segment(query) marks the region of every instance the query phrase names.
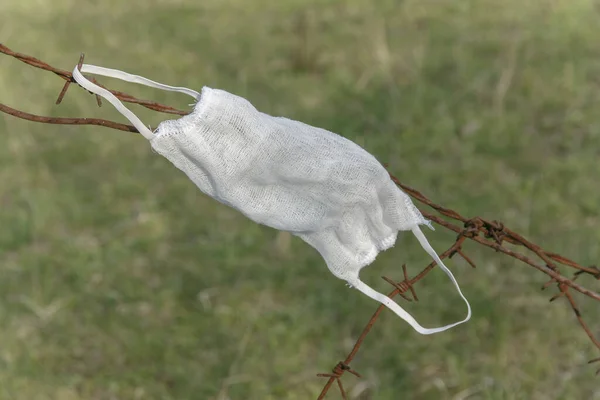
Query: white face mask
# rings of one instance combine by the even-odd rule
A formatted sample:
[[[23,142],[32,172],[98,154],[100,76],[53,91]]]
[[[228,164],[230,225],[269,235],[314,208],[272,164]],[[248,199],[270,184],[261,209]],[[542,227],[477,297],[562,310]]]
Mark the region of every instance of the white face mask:
[[[83,64],[80,71],[116,78],[165,90],[188,94],[197,102],[192,113],[175,120],[164,120],[153,133],[112,94],[89,81],[75,68],[72,76],[84,88],[103,97],[116,107],[150,142],[152,148],[186,174],[201,191],[218,201],[239,211],[255,222],[296,235],[315,248],[321,255],[332,273],[366,295],[386,306],[422,334],[431,334],[447,330],[471,319],[471,308],[452,274],[436,254],[421,231],[419,225],[431,226],[414,205],[409,197],[394,184],[385,168],[369,153],[355,143],[331,132],[282,117],[273,117],[258,111],[245,99],[221,90],[204,87],[201,94],[186,88],[167,86],[142,77],[115,70]],[[448,276],[467,305],[468,313],[464,320],[438,328],[424,328],[407,312],[388,297],[374,290],[359,279],[360,270],[374,261],[378,253],[394,246],[399,231],[412,231],[422,247]]]

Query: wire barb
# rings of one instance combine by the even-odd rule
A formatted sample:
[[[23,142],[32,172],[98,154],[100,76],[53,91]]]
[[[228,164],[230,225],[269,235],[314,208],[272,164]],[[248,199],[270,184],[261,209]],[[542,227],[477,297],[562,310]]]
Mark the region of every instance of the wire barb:
[[[459,254],[472,268],[476,268],[477,267],[475,263],[463,252],[462,247],[458,247],[452,254],[450,254],[449,258],[454,258],[452,257],[456,254]]]
[[[74,79],[71,75],[71,79],[66,81],[56,101],[57,105],[61,103],[71,83],[75,83],[81,87]],[[85,57],[84,53],[81,53],[79,61],[76,68],[80,71],[83,64],[84,58]],[[97,101],[98,107],[102,106],[102,97],[96,94],[95,95]],[[93,78],[89,78],[92,82],[98,85],[98,82]],[[88,91],[91,95],[93,93]]]
[[[341,394],[343,399],[347,400],[347,396],[342,383],[341,380],[342,375],[346,372],[350,373],[359,378],[363,378],[360,374],[352,369],[350,367],[347,363],[341,361],[332,369],[332,373],[320,373],[316,375],[319,377],[324,377],[329,378],[330,382],[336,381]],[[319,400],[323,399],[326,393],[322,393],[319,397]]]
[[[57,99],[55,104],[59,105],[62,101],[71,83],[75,81],[73,79],[71,76],[71,79],[67,80],[66,81]],[[79,71],[80,69],[81,71],[81,66],[83,65],[84,57],[84,53],[81,53],[79,61],[77,66]]]
[[[595,362],[600,362],[600,357],[598,358],[593,359],[589,361],[588,360],[588,364],[597,363]],[[596,375],[600,375],[600,369],[599,369],[596,371]]]
[[[387,277],[383,276],[381,278],[399,290],[398,294],[406,300],[409,301],[419,301],[415,290],[411,283],[407,273],[406,264],[403,264],[402,267],[404,276],[404,280],[398,283]],[[412,299],[405,295],[407,291],[411,292],[413,299]]]
[[[585,269],[583,269],[575,272],[574,275],[573,280],[577,279],[580,275],[585,274],[591,275],[593,277],[597,280],[600,280],[600,270],[597,266],[591,266]]]

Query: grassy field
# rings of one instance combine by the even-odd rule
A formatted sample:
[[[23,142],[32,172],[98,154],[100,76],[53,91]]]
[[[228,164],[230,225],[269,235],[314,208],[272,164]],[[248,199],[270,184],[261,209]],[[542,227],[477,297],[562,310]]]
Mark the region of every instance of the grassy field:
[[[365,147],[405,183],[463,214],[499,220],[544,247],[588,265],[600,260],[598,161],[600,157],[600,5],[595,0],[379,0],[206,0],[92,1],[59,0],[5,0],[0,3],[0,41],[10,47],[70,70],[84,51],[88,63],[120,69],[173,85],[222,88],[246,97],[262,111],[296,119],[337,132]],[[0,399],[34,400],[127,399],[315,399],[324,382],[314,374],[328,371],[345,356],[377,304],[331,275],[319,255],[305,243],[255,223],[206,197],[166,160],[154,154],[141,136],[95,127],[68,127],[37,124],[1,115],[0,126]],[[473,306],[473,320],[439,335],[421,336],[386,310],[352,365],[365,378],[344,378],[351,399],[600,399],[600,380],[586,361],[598,356],[565,303],[547,304],[549,293],[538,291],[546,277],[523,265],[469,243],[466,249],[479,266],[475,271],[458,258],[448,262]],[[93,97],[73,86],[60,107],[53,104],[63,83],[59,78],[0,55],[0,102],[40,115],[97,117],[127,122],[107,103],[99,110]],[[424,326],[437,326],[464,318],[464,305],[445,276],[436,270],[419,287],[421,302],[407,306]],[[384,253],[360,275],[381,292],[390,288],[379,276],[401,277],[402,262],[414,274],[430,261],[411,235],[401,235],[395,248]],[[189,98],[107,79],[99,80],[112,88],[187,109]],[[440,229],[426,234],[439,252],[451,244],[455,236]],[[582,303],[597,335],[600,331],[599,305]],[[170,116],[135,107],[144,122],[154,125]],[[598,282],[581,281],[598,291]],[[334,389],[327,399],[341,398]]]

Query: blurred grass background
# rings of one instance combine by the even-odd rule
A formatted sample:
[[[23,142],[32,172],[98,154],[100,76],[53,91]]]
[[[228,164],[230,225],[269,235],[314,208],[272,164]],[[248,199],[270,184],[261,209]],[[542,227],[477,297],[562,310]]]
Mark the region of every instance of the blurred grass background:
[[[0,3],[0,40],[9,47],[70,71],[84,51],[87,63],[124,70],[169,84],[199,89],[204,85],[224,89],[248,98],[260,111],[292,118],[337,132],[365,147],[405,183],[465,215],[499,219],[538,244],[589,266],[600,259],[598,164],[600,153],[600,2],[593,0],[378,0],[211,0],[85,1],[65,0],[6,0]],[[51,126],[0,116],[0,399],[315,399],[324,382],[314,374],[327,371],[344,358],[377,304],[333,277],[318,254],[305,243],[256,224],[201,194],[181,172],[152,152],[142,136],[95,127]],[[598,355],[565,303],[547,304],[549,293],[538,292],[545,276],[508,258],[469,244],[466,249],[479,266],[475,271],[457,257],[448,263],[475,308],[471,322],[435,336],[421,336],[386,310],[352,364],[365,378],[343,378],[351,399],[600,399],[599,381],[585,361]],[[64,81],[5,56],[0,57],[0,102],[40,115],[98,117],[126,122],[108,103],[97,109],[94,98],[73,86],[60,107],[53,104]],[[437,326],[464,318],[464,305],[442,272],[436,270],[418,286],[421,302],[407,306],[425,326]],[[401,278],[400,264],[407,263],[413,275],[430,261],[411,235],[401,235],[395,248],[384,253],[360,275],[380,291],[390,290],[380,275]],[[100,82],[140,97],[189,109],[187,97],[103,78]],[[454,235],[439,230],[427,234],[439,252],[453,243]],[[600,334],[599,305],[583,302],[583,313]],[[144,122],[154,125],[170,116],[131,106]],[[341,398],[335,387],[327,399]],[[581,279],[597,291],[599,284]]]

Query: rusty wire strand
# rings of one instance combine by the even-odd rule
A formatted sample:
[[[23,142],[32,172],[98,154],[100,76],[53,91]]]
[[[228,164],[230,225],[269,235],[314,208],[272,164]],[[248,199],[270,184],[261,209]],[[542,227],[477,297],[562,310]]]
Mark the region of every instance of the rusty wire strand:
[[[497,221],[490,221],[479,217],[468,218],[451,209],[438,205],[418,191],[404,184],[390,174],[391,179],[403,190],[416,200],[432,208],[441,215],[461,223],[462,227],[429,212],[421,210],[424,217],[457,234],[456,240],[447,250],[440,254],[440,259],[451,258],[458,253],[473,269],[477,266],[464,252],[462,246],[467,239],[516,259],[546,274],[551,279],[541,287],[545,289],[555,284],[558,290],[557,294],[550,298],[550,302],[562,297],[566,298],[580,325],[594,345],[600,350],[600,341],[595,336],[585,321],[571,291],[574,290],[592,299],[600,302],[600,294],[574,282],[580,275],[587,274],[600,281],[600,269],[596,266],[583,266],[559,254],[547,251]],[[380,305],[369,320],[345,360],[337,363],[330,373],[317,375],[328,379],[317,399],[323,400],[335,381],[343,398],[347,398],[341,379],[346,371],[360,378],[361,376],[349,366],[385,307]],[[106,120],[87,118],[64,118],[44,117],[31,114],[0,104],[0,111],[28,121],[55,124],[96,125],[131,132],[138,132],[133,126]],[[422,279],[435,267],[436,263],[432,262],[410,280],[403,264],[404,281],[397,282],[387,277],[381,277],[395,288],[389,294],[390,299],[400,294],[406,301],[419,301],[413,285]],[[61,102],[70,84],[75,82],[70,72],[53,67],[36,58],[15,52],[0,43],[0,52],[10,56],[35,67],[52,72],[67,81],[63,87],[57,100],[57,105]],[[110,91],[123,101],[138,104],[156,111],[182,115],[188,113],[162,104],[139,99],[122,92]],[[541,260],[541,264],[526,255],[508,248],[505,243],[526,248]],[[560,272],[560,267],[567,267],[576,270],[571,280]],[[600,362],[600,357],[588,361],[589,365]],[[411,291],[412,299],[404,294]],[[84,61],[81,57],[79,65]]]
[[[5,54],[36,68],[52,72],[66,81],[65,85],[61,91],[57,100],[56,104],[60,104],[65,93],[72,82],[79,86],[72,76],[71,72],[54,67],[38,59],[12,50],[0,42],[0,52]],[[140,105],[152,110],[165,113],[180,115],[188,115],[188,111],[179,110],[173,107],[147,100],[139,99],[126,93],[118,91],[110,90],[95,81],[94,82],[99,86],[108,90],[122,101]],[[64,124],[79,124],[73,121]],[[83,62],[82,58],[80,58],[79,67]]]
[[[349,367],[350,362],[354,359],[365,339],[382,312],[386,307],[380,304],[357,339],[352,349],[343,362],[339,362],[338,365],[342,364]],[[417,282],[424,278],[434,267],[437,264],[433,261],[412,279],[406,279],[398,284],[394,284],[395,288],[387,297],[393,298],[398,295],[409,290],[415,290],[411,287]],[[339,368],[334,368],[334,376],[330,376],[317,400],[323,400],[334,382],[337,381],[341,385],[341,377],[346,370]],[[464,236],[458,238],[454,244],[447,250],[439,255],[442,260],[449,257],[457,252],[466,238]],[[328,376],[325,374],[316,375],[322,377]],[[382,277],[389,282],[390,278]]]
[[[560,297],[566,297],[580,325],[594,345],[600,350],[600,343],[584,320],[578,306],[569,290],[571,288],[595,300],[600,301],[600,294],[594,292],[574,283],[573,280],[582,273],[589,274],[600,280],[600,271],[595,267],[584,267],[555,253],[546,252],[539,246],[535,245],[498,222],[490,222],[480,218],[467,219],[455,211],[436,204],[415,189],[401,183],[397,178],[390,174],[391,179],[406,192],[415,199],[432,207],[442,214],[459,221],[463,222],[464,229],[426,211],[421,211],[425,217],[458,234],[456,241],[451,247],[440,255],[440,259],[450,258],[457,253],[474,268],[476,267],[472,260],[465,255],[462,249],[463,243],[467,238],[517,259],[539,270],[550,276],[551,280],[541,288],[544,289],[556,283],[560,293],[550,298],[551,302]],[[503,246],[502,239],[512,244],[524,246],[546,262],[550,258],[565,266],[577,269],[574,279],[571,280],[557,272],[557,267],[551,264],[539,265],[532,259],[522,254],[513,251]],[[415,295],[413,285],[422,279],[432,270],[436,263],[432,262],[411,280],[406,279],[399,283],[393,284],[396,288],[388,296],[392,298],[409,290]],[[347,365],[351,362],[385,306],[380,305],[363,330],[343,364]],[[337,370],[338,374],[329,378],[317,400],[324,399],[334,381],[340,384],[344,370]],[[589,361],[590,364],[600,362],[600,357]],[[389,278],[383,279],[391,283]],[[596,373],[600,375],[600,368]],[[484,237],[478,235],[482,232]]]
[[[20,111],[0,103],[0,111],[13,116],[30,121],[50,124],[71,125],[95,125],[128,132],[138,132],[138,130],[133,126],[102,119],[90,118],[76,118],[54,117],[41,116]]]

